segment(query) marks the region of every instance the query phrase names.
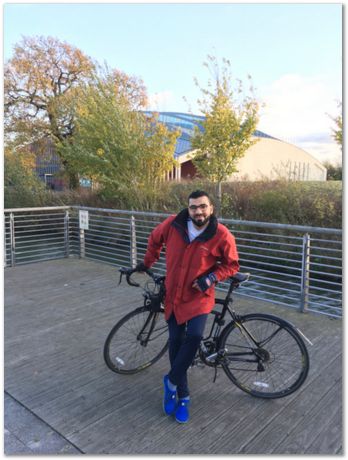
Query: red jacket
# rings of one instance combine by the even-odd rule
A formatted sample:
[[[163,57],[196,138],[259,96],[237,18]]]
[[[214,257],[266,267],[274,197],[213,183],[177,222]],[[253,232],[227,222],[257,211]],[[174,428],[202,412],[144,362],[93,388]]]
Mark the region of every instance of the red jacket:
[[[144,261],[146,267],[151,267],[159,257],[162,247],[166,246],[166,276],[165,319],[168,320],[173,311],[179,325],[198,315],[208,313],[213,309],[215,296],[215,289],[214,285],[203,293],[192,287],[193,281],[202,275],[214,272],[219,282],[239,272],[238,255],[234,237],[224,225],[218,223],[215,216],[211,216],[208,227],[191,244],[188,237],[187,222],[189,218],[188,210],[184,209],[178,215],[169,217],[155,228],[150,235]]]

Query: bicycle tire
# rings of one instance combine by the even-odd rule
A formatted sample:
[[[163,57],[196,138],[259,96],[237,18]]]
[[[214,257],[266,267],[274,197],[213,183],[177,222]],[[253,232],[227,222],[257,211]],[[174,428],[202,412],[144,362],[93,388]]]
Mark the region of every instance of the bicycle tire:
[[[219,348],[224,351],[222,366],[229,379],[239,388],[250,395],[261,398],[273,399],[287,396],[298,390],[306,379],[309,369],[309,355],[305,344],[302,338],[295,328],[288,322],[273,315],[261,314],[250,314],[239,317],[238,321],[253,335],[257,342],[265,346],[253,349],[239,325],[233,321],[222,331]],[[261,359],[262,363],[259,369],[256,361]],[[254,350],[258,350],[258,358]]]
[[[168,346],[168,342],[167,325],[164,319],[164,314],[150,312],[146,307],[140,307],[129,313],[118,322],[111,330],[104,344],[104,359],[109,369],[116,373],[125,374],[135,374],[149,367],[159,360],[167,350]],[[149,340],[146,346],[141,343],[141,337],[138,335],[149,318],[148,326],[142,339],[153,323],[151,322],[155,320],[155,324]]]

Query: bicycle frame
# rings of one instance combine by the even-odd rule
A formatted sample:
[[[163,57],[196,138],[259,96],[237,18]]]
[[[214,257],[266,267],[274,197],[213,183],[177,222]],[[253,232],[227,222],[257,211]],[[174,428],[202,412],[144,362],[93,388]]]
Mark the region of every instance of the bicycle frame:
[[[228,311],[232,319],[232,320],[240,330],[242,334],[248,342],[252,351],[246,354],[252,354],[257,358],[258,358],[256,350],[254,348],[258,349],[260,345],[252,335],[243,325],[235,311],[230,308],[230,304],[233,302],[232,295],[234,290],[239,284],[232,281],[231,282],[225,299],[215,299],[215,304],[223,306],[221,313],[213,309],[211,313],[215,315],[214,321],[210,332],[209,336],[204,338],[203,341],[213,338],[216,345],[216,353],[223,353],[224,350],[219,350],[219,339],[222,335],[221,329],[225,322],[225,317]],[[140,340],[142,345],[146,346],[149,341],[157,320],[159,313],[151,313],[151,311],[144,325],[138,335],[138,340]],[[161,277],[156,279],[151,272],[149,273],[156,283],[163,282],[165,278]],[[146,329],[150,322],[151,320],[150,328],[146,335],[145,339],[141,339],[142,335]],[[137,285],[137,284],[130,282],[129,273],[126,281],[131,285]],[[244,355],[247,353],[242,353],[240,355]]]
[[[157,321],[158,316],[162,313],[150,312],[144,324],[137,337],[137,338],[143,346],[146,346],[150,339],[154,329]],[[145,339],[141,339],[142,335],[146,329],[150,322],[151,322],[149,329],[146,335]]]
[[[241,332],[252,347],[259,347],[258,343],[252,335],[244,326],[239,320],[239,315],[235,311],[231,309],[229,305],[233,303],[232,293],[236,286],[232,281],[225,299],[215,299],[215,304],[223,306],[221,313],[213,309],[211,313],[215,315],[214,320],[209,336],[203,340],[211,339],[214,332],[214,340],[218,339],[223,333],[223,332],[220,333],[222,327],[225,323],[225,317],[228,311],[232,319],[232,320],[241,331]]]
[[[280,327],[275,331],[263,342],[258,342],[255,338],[243,324],[240,320],[240,316],[232,309],[230,308],[230,304],[233,302],[232,293],[236,286],[232,281],[225,299],[215,299],[215,304],[222,305],[222,311],[220,312],[213,309],[211,313],[215,316],[209,335],[201,340],[201,349],[204,353],[204,362],[217,367],[225,357],[226,350],[221,348],[220,341],[224,334],[224,330],[227,330],[231,323],[234,323],[246,340],[250,347],[249,351],[229,353],[228,357],[229,361],[254,363],[258,365],[258,370],[264,370],[262,362],[262,352],[261,345],[263,346],[275,336],[281,329]],[[214,343],[214,351],[207,356],[208,351],[206,347],[207,343],[212,339]],[[225,324],[225,317],[227,312],[230,314],[232,321],[228,323],[222,331],[220,330]],[[203,359],[201,358],[199,349],[197,358]],[[215,382],[216,374],[214,380]]]
[[[242,390],[254,396],[268,399],[284,397],[296,391],[303,383],[307,376],[309,367],[309,355],[299,330],[289,322],[272,315],[260,313],[237,314],[232,307],[232,296],[234,289],[249,278],[250,274],[239,273],[230,279],[229,287],[226,297],[222,299],[215,299],[215,304],[206,334],[203,338],[191,365],[202,363],[215,369],[214,383],[219,368],[223,369],[229,379]],[[133,374],[150,366],[159,360],[168,350],[168,329],[161,312],[157,312],[157,306],[147,302],[151,297],[152,291],[147,284],[144,289],[145,305],[129,313],[114,326],[107,337],[104,347],[104,359],[107,365],[112,371],[122,374]],[[121,275],[125,274],[128,284],[140,287],[129,278],[135,269],[120,269]],[[157,286],[162,286],[164,279],[147,272]],[[130,348],[122,346],[126,333],[129,337]],[[148,352],[138,353],[141,347],[148,347]],[[294,357],[292,361],[288,357],[289,349]],[[156,343],[158,336],[163,337]],[[125,360],[120,363],[120,356]],[[227,321],[226,314],[230,314]],[[273,340],[278,333],[277,340]],[[282,377],[286,373],[286,380]],[[283,359],[285,364],[281,365]]]

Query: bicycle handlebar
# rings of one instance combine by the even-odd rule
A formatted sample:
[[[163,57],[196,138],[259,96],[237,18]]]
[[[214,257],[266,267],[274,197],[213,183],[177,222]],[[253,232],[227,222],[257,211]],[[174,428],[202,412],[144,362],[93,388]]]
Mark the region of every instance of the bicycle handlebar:
[[[135,267],[134,269],[130,268],[121,267],[119,270],[120,274],[120,279],[119,284],[121,283],[123,275],[127,276],[126,277],[126,281],[130,286],[139,287],[140,285],[131,280],[131,275],[136,272],[138,272],[138,271]],[[143,271],[145,273],[151,277],[155,283],[157,283],[164,277],[156,277],[154,273],[149,269],[147,269]]]
[[[140,272],[135,268],[128,268],[122,267],[119,269],[120,275],[120,279],[119,283],[121,285],[122,277],[125,274],[128,285],[136,287],[140,287],[140,285],[131,280],[131,275],[136,272]],[[244,273],[238,272],[233,276],[229,278],[231,283],[231,287],[238,287],[242,283],[249,280],[250,276],[250,273]],[[149,269],[147,269],[142,272],[147,274],[157,284],[164,280],[166,276],[157,276]]]

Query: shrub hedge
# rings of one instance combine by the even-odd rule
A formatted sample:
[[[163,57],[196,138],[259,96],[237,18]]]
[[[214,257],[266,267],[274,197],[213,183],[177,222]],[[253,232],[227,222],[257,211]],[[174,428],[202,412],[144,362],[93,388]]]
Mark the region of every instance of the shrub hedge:
[[[241,181],[222,184],[222,217],[234,219],[256,221],[335,228],[342,228],[342,181],[310,182],[262,181],[258,182]],[[81,189],[76,191],[56,192],[44,190],[30,194],[28,190],[14,193],[5,193],[5,207],[72,205],[79,205],[118,209],[127,209],[175,213],[187,205],[187,197],[192,190],[201,189],[207,191],[215,202],[216,198],[215,189],[213,184],[200,180],[177,182],[164,182],[157,190],[151,190],[147,193],[129,190],[121,195],[113,196],[104,192]]]

